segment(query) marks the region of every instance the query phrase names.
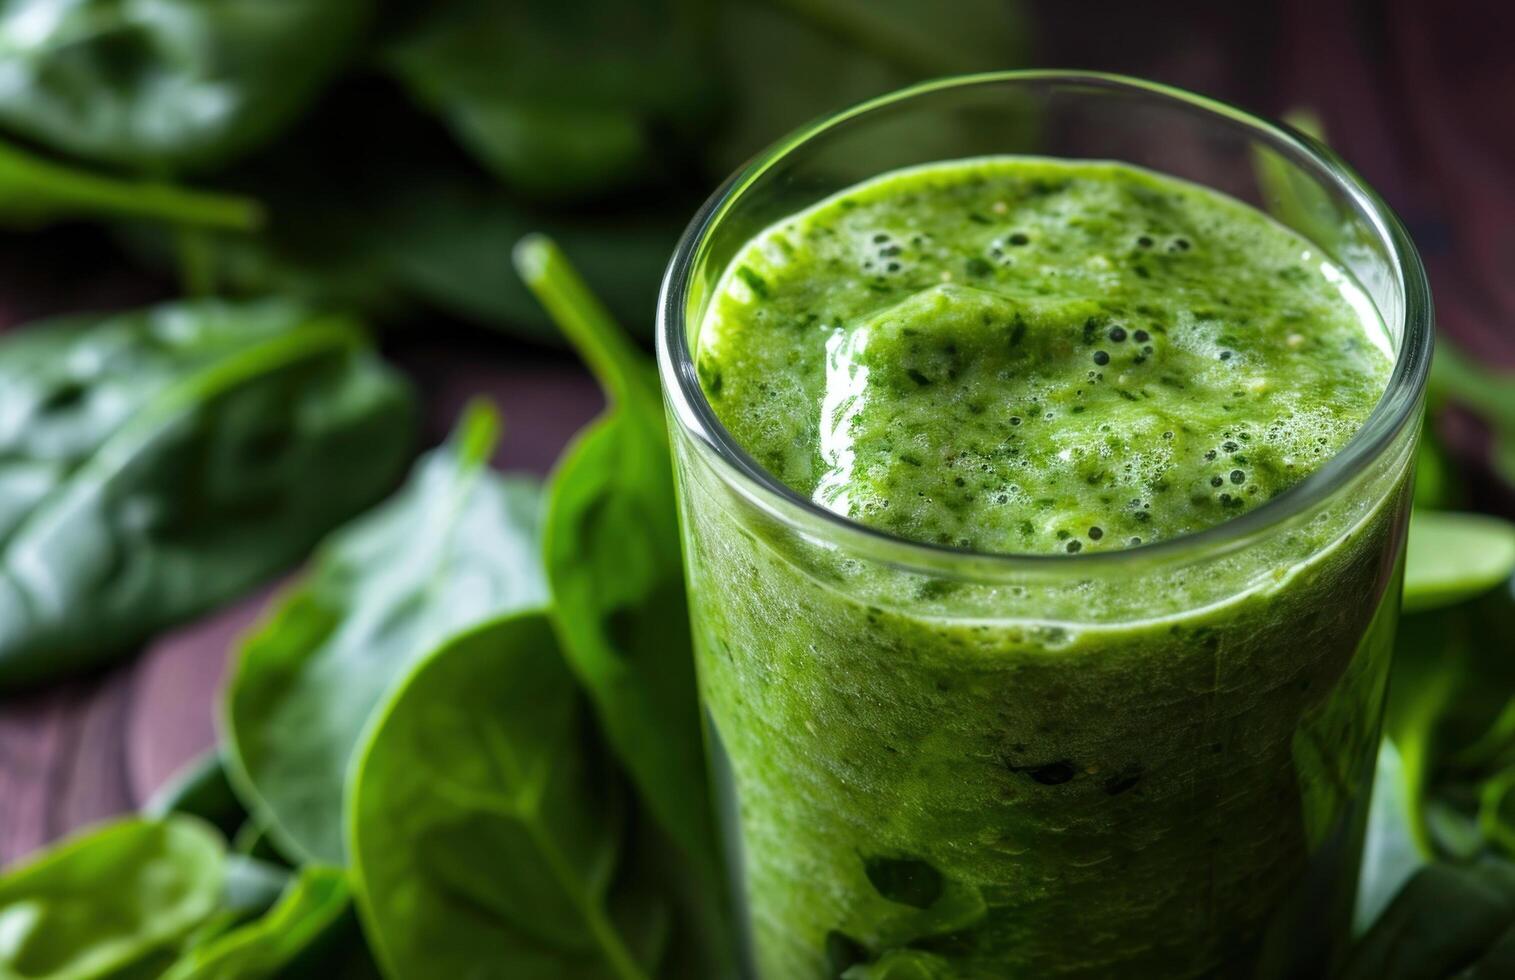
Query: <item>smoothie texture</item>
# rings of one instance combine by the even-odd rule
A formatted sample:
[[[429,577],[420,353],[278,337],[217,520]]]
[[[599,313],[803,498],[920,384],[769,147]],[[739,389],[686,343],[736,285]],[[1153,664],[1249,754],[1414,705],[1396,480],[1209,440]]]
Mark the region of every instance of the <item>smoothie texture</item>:
[[[1275,497],[1334,455],[1366,419],[1384,390],[1392,363],[1384,331],[1358,287],[1310,244],[1251,208],[1204,189],[1117,164],[991,159],[906,171],[857,187],[760,235],[735,259],[698,335],[697,365],[707,397],[737,441],[781,481],[833,511],[908,539],[980,551],[1045,553],[1120,548],[1204,529]]]
[[[1354,281],[1304,240],[1235,199],[1121,164],[987,157],[896,172],[846,190],[771,227],[737,250],[704,305],[690,351],[708,402],[739,445],[800,497],[898,538],[984,553],[1062,557],[981,575],[873,559],[786,525],[733,489],[690,439],[674,438],[700,684],[745,918],[750,969],[757,978],[1274,977],[1323,974],[1347,936],[1396,610],[1410,439],[1321,504],[1234,548],[1125,555],[1119,568],[1090,557],[1201,531],[1256,508],[1309,476],[1353,437],[1383,393],[1394,359],[1383,327]]]

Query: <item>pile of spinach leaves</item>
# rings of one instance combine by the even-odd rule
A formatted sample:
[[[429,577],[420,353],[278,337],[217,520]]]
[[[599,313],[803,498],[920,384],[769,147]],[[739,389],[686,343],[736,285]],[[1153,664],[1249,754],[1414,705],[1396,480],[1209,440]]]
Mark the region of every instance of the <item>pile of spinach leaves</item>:
[[[429,309],[539,339],[556,339],[555,327],[497,260],[527,231],[549,231],[574,252],[617,314],[636,327],[647,323],[662,265],[684,220],[723,176],[784,132],[824,113],[926,77],[1024,64],[1031,34],[1019,0],[963,0],[945,22],[928,4],[845,0],[444,0],[153,0],[13,0],[0,7],[0,226],[90,223],[148,267],[176,272],[186,291],[234,296],[296,296],[398,323]]]
[[[516,250],[518,269],[603,383],[609,407],[567,448],[548,485],[491,468],[503,422],[486,402],[468,405],[450,440],[419,459],[396,494],[331,532],[242,642],[225,692],[221,745],[135,816],[80,834],[0,878],[0,976],[90,977],[444,976],[643,978],[725,974],[729,945],[702,755],[666,433],[652,362],[613,321],[552,242],[534,236]],[[286,332],[284,307],[229,307],[215,302],[160,309],[76,328],[68,323],[24,331],[12,340],[14,379],[35,384],[34,403],[62,402],[95,426],[42,412],[17,434],[57,447],[72,433],[86,455],[111,422],[176,448],[180,413],[215,420],[222,386],[277,386],[282,412],[258,400],[256,418],[302,417],[311,432],[273,432],[244,452],[322,451],[325,467],[383,466],[375,447],[405,447],[404,427],[372,399],[404,390],[360,348],[351,323],[315,321]],[[118,387],[60,395],[48,370],[112,357],[129,366]],[[339,406],[384,430],[362,460],[319,427]],[[286,380],[240,366],[270,345],[282,364],[315,347],[326,373]],[[228,534],[267,534],[277,509],[252,522],[213,512]],[[278,491],[275,480],[234,470],[233,489]],[[123,468],[154,472],[154,461],[119,452]],[[43,357],[68,342],[100,354]],[[199,557],[204,586],[211,586],[217,553]],[[242,463],[242,444],[231,439],[224,465]],[[88,593],[70,600],[83,609],[102,604]],[[133,541],[127,560],[154,558]],[[207,531],[179,547],[218,540]]]

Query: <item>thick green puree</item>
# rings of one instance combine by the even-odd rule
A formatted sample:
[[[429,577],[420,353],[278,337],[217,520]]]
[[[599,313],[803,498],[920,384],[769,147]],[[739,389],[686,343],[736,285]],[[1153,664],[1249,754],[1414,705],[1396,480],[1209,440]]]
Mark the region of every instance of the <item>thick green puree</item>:
[[[1383,391],[1391,364],[1381,326],[1362,317],[1372,306],[1319,252],[1260,213],[1202,188],[1120,165],[990,159],[896,173],[847,192],[762,234],[738,257],[699,334],[698,366],[708,397],[735,438],[786,484],[838,512],[910,539],[987,551],[1040,552],[1123,547],[1212,526],[1278,494],[1336,452],[1367,416]]]
[[[1124,165],[990,157],[897,172],[847,190],[764,231],[738,252],[707,303],[693,351],[707,399],[738,442],[788,487],[829,509],[903,538],[983,552],[1083,554],[1019,582],[951,581],[846,556],[753,514],[685,450],[680,463],[702,692],[729,791],[755,972],[765,980],[835,977],[1312,976],[1335,956],[1349,912],[1393,621],[1405,468],[1397,458],[1314,512],[1242,548],[1184,563],[1134,555],[1125,569],[1086,568],[1087,554],[1173,538],[1227,521],[1291,488],[1343,447],[1380,399],[1393,363],[1388,340],[1365,295],[1313,245],[1235,199]]]

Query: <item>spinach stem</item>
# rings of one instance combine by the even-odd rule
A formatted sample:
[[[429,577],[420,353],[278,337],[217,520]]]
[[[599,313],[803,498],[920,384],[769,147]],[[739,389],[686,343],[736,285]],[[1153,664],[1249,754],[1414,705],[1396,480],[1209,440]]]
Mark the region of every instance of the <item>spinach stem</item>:
[[[643,366],[645,355],[636,347],[583,280],[554,241],[542,234],[530,234],[515,246],[513,260],[519,275],[588,364],[592,373],[613,402],[624,403],[650,400],[655,405],[658,395],[655,383]]]
[[[79,211],[116,217],[161,220],[183,225],[250,232],[262,225],[262,207],[250,198],[188,190],[157,181],[119,179],[96,174],[42,159],[11,146],[0,144],[0,210],[8,204],[26,217],[54,212]]]

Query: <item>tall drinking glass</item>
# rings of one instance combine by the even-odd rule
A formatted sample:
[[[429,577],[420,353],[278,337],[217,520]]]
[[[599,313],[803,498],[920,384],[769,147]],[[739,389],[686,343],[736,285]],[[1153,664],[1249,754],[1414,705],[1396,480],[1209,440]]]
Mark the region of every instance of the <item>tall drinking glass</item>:
[[[1139,80],[1065,72],[1011,72],[931,82],[840,113],[780,143],[726,183],[698,214],[673,258],[660,300],[659,355],[673,438],[702,702],[745,938],[745,970],[763,980],[839,977],[1224,977],[1322,975],[1347,940],[1398,604],[1411,467],[1431,342],[1431,306],[1423,270],[1401,224],[1331,151],[1295,132],[1207,98]],[[761,229],[857,182],[909,165],[1002,153],[1123,161],[1205,185],[1269,211],[1355,277],[1384,325],[1395,360],[1388,388],[1367,422],[1342,451],[1293,488],[1242,516],[1204,531],[1124,550],[1053,557],[973,553],[897,539],[825,510],[776,481],[722,428],[698,381],[690,350],[717,281],[733,254]]]

